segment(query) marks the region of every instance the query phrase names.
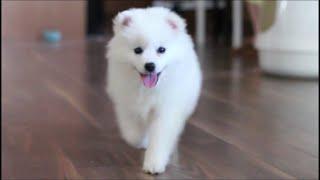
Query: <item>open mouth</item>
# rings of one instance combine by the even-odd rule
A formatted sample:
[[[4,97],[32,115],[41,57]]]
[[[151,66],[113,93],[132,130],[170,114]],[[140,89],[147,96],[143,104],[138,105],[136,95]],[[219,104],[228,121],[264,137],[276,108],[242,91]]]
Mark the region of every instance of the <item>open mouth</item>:
[[[161,72],[155,73],[157,72],[152,72],[154,73],[148,73],[146,74],[140,73],[141,78],[145,87],[150,88],[151,88],[155,87],[158,81],[159,77],[161,74]]]

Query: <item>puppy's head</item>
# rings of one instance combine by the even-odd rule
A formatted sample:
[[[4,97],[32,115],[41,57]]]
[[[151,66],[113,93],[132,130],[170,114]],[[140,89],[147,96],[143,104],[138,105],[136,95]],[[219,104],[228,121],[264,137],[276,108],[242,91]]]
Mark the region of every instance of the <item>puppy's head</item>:
[[[119,13],[114,19],[114,36],[109,44],[109,57],[115,57],[119,61],[123,61],[130,64],[136,70],[138,75],[140,75],[142,82],[145,86],[150,88],[155,87],[162,72],[169,65],[170,65],[180,58],[177,58],[184,43],[183,39],[186,34],[186,25],[183,19],[176,14],[165,8],[155,8],[137,9],[130,9]]]

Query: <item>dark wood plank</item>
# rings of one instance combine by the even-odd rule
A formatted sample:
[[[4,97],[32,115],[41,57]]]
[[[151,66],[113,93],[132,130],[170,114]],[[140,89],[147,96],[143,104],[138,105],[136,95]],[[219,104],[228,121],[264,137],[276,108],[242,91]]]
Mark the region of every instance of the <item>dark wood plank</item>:
[[[155,177],[145,174],[141,170],[143,151],[132,148],[122,141],[117,128],[111,103],[104,91],[106,68],[106,62],[104,58],[106,39],[67,42],[58,46],[51,46],[46,44],[8,43],[2,46],[2,153],[2,179],[22,178],[39,179],[100,179],[113,178],[160,179],[165,178],[174,179],[206,178],[279,179],[318,179],[318,107],[318,81],[301,81],[272,78],[261,75],[254,59],[232,59],[227,49],[211,49],[198,50],[205,76],[204,86],[198,108],[188,124],[181,140],[179,147],[165,173]]]

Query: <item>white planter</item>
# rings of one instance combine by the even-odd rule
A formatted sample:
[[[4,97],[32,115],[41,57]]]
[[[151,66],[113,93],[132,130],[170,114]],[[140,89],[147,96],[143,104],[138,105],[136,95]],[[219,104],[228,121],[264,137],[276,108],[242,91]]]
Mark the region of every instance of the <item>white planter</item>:
[[[307,77],[315,78],[319,76],[318,46],[319,48],[318,34],[319,30],[318,25],[318,1],[277,1],[276,19],[273,25],[265,32],[258,34],[255,45],[259,51],[259,62],[262,70],[268,73],[290,76]]]

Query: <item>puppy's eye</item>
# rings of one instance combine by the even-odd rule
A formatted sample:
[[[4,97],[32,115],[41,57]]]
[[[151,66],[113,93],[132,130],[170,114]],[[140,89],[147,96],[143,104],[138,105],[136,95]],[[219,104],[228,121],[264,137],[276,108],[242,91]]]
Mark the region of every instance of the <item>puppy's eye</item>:
[[[159,47],[157,50],[157,52],[162,54],[167,50],[163,47]]]
[[[143,53],[143,49],[140,47],[138,47],[134,49],[135,54],[142,54]]]

